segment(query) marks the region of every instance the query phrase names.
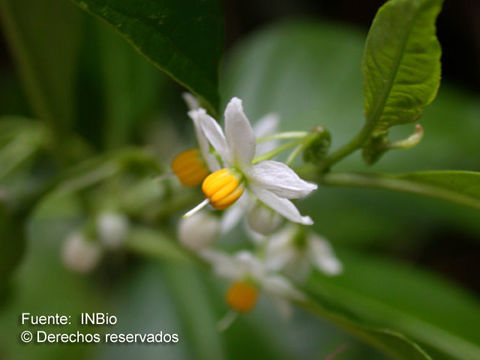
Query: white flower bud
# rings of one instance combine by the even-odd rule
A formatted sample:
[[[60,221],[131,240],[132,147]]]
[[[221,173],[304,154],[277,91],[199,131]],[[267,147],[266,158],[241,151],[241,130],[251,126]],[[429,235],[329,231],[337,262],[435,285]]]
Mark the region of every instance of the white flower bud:
[[[64,242],[61,252],[61,257],[64,264],[67,268],[80,273],[87,273],[93,270],[99,261],[102,253],[99,245],[91,241],[88,241],[82,233],[77,232],[69,235]]]
[[[178,226],[178,236],[181,243],[186,247],[192,250],[198,251],[209,247],[218,237],[220,233],[220,222],[218,218],[209,214],[206,212],[200,212],[190,217],[181,219]]]
[[[263,235],[267,235],[271,234],[276,231],[282,222],[282,217],[276,212],[265,206],[261,202],[256,202],[255,204],[249,212],[247,218],[248,224],[254,231]]]
[[[125,241],[128,234],[129,226],[129,222],[128,217],[122,214],[111,212],[104,212],[97,217],[97,231],[98,237],[103,244],[108,248],[114,249],[120,247]]]

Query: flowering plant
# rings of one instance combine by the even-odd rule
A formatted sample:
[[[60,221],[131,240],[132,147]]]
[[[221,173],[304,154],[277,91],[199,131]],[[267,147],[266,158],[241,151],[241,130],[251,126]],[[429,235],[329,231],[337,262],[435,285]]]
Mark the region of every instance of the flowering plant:
[[[479,231],[480,187],[477,132],[480,105],[476,98],[449,86],[448,77],[461,71],[475,78],[465,58],[473,58],[447,22],[466,23],[456,11],[442,11],[443,0],[387,0],[376,13],[366,36],[348,24],[301,20],[252,27],[243,40],[244,27],[279,15],[286,4],[268,6],[225,3],[224,10],[218,0],[143,1],[139,0],[1,0],[0,17],[10,55],[2,56],[0,114],[0,355],[14,359],[63,357],[88,358],[138,358],[223,359],[238,358],[324,358],[469,359],[480,359],[479,303],[467,288],[475,289]],[[74,321],[76,314],[91,312],[114,313],[123,332],[178,333],[176,346],[109,346],[103,343],[90,347],[24,345],[17,339],[25,330],[16,319],[21,312],[64,313],[73,319],[61,332],[110,332],[110,328],[87,329]],[[291,5],[299,9],[342,9],[351,16],[368,6],[351,0],[326,4],[304,0]],[[440,90],[442,41],[447,82]],[[59,327],[40,330],[58,335]]]

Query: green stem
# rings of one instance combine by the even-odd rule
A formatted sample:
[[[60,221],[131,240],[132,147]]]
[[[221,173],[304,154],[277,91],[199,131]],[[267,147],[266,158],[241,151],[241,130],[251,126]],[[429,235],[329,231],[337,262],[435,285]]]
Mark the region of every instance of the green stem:
[[[293,131],[289,132],[284,132],[271,135],[263,137],[257,139],[257,143],[261,143],[269,141],[286,139],[301,138],[306,137],[309,133],[310,132],[302,131]]]
[[[351,173],[331,173],[323,175],[318,179],[319,183],[329,186],[355,187],[374,188],[385,189],[416,194],[450,201],[462,205],[468,206],[473,208],[480,209],[480,203],[477,199],[451,191],[437,187],[433,185],[424,184],[407,180],[400,178],[396,178],[393,174],[392,176],[379,174]]]
[[[299,154],[304,150],[305,146],[302,144],[300,144],[292,151],[285,162],[286,165],[290,166],[294,161]]]
[[[207,267],[208,265],[194,253],[180,246],[178,242],[173,240],[166,234],[161,231],[152,229],[144,226],[137,226],[132,228],[125,244],[127,249],[137,254],[156,258],[160,260],[164,260],[183,263],[200,265],[202,267]]]
[[[278,155],[284,151],[296,146],[299,145],[303,144],[305,137],[302,137],[302,138],[298,140],[294,140],[284,144],[266,153],[256,157],[252,160],[252,164],[255,164],[265,160],[269,160]]]
[[[352,153],[361,148],[363,144],[367,141],[371,133],[373,126],[374,122],[371,121],[366,123],[357,135],[353,139],[323,160],[319,167],[322,172],[326,172],[330,170],[331,166],[340,161]]]

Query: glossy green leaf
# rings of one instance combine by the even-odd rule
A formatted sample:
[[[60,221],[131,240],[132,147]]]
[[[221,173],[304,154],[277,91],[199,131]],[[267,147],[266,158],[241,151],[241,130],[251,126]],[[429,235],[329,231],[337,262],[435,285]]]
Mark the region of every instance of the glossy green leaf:
[[[366,127],[370,135],[364,149],[363,155],[367,163],[374,163],[385,150],[386,137],[391,126],[415,121],[420,117],[425,106],[431,103],[435,97],[439,88],[441,68],[440,64],[441,48],[436,36],[435,21],[440,11],[443,0],[390,0],[379,9],[367,37],[362,66],[364,81]]]
[[[480,313],[478,303],[473,297],[464,291],[432,275],[413,268],[396,263],[391,260],[382,260],[351,253],[341,252],[340,256],[345,266],[345,272],[339,277],[326,277],[317,273],[310,279],[308,286],[313,292],[328,298],[342,308],[365,322],[379,326],[384,326],[403,333],[421,344],[434,359],[475,359],[480,357]]]
[[[156,66],[203,99],[209,105],[211,111],[216,111],[218,104],[218,66],[222,52],[223,32],[223,25],[220,0],[198,1],[187,1],[165,0],[146,2],[139,0],[72,0],[82,8],[100,17],[110,24],[133,46]]]
[[[325,182],[330,185],[345,186],[375,187],[407,192],[448,200],[460,204],[480,209],[480,172],[462,171],[430,171],[426,172],[419,172],[407,174],[392,175],[333,173],[325,176]]]
[[[43,1],[29,0],[1,0],[0,5],[0,14],[7,38],[20,73],[26,91],[36,116],[48,122],[56,133],[62,134],[70,127],[74,114],[75,102],[73,94],[75,83],[75,73],[81,24],[81,12],[73,5],[63,0],[47,0]]]

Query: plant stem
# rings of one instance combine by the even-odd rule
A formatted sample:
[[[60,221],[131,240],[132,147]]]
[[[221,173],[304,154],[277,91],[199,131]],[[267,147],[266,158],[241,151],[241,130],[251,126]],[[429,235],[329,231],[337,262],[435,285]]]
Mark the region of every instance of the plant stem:
[[[306,137],[309,133],[310,132],[302,131],[292,131],[290,132],[284,132],[266,136],[257,139],[257,143],[261,143],[269,141],[286,139],[301,138]]]
[[[393,175],[358,173],[329,173],[321,176],[318,180],[319,183],[329,186],[356,187],[377,188],[417,194],[450,201],[461,205],[468,206],[473,208],[480,209],[480,203],[477,199],[440,188],[433,185],[419,183],[400,178]]]
[[[292,151],[285,162],[286,165],[290,166],[296,158],[304,149],[304,145],[302,144],[300,144]]]
[[[298,145],[299,145],[303,144],[305,137],[302,137],[302,138],[298,140],[294,140],[284,144],[266,153],[256,157],[252,160],[252,164],[255,164],[265,160],[269,160],[278,155],[282,152]]]
[[[368,138],[371,132],[374,122],[366,122],[364,126],[356,136],[346,144],[330,155],[326,157],[323,161],[319,166],[321,172],[326,172],[330,170],[331,166],[338,162],[344,158],[357,150],[362,147],[362,146]]]

